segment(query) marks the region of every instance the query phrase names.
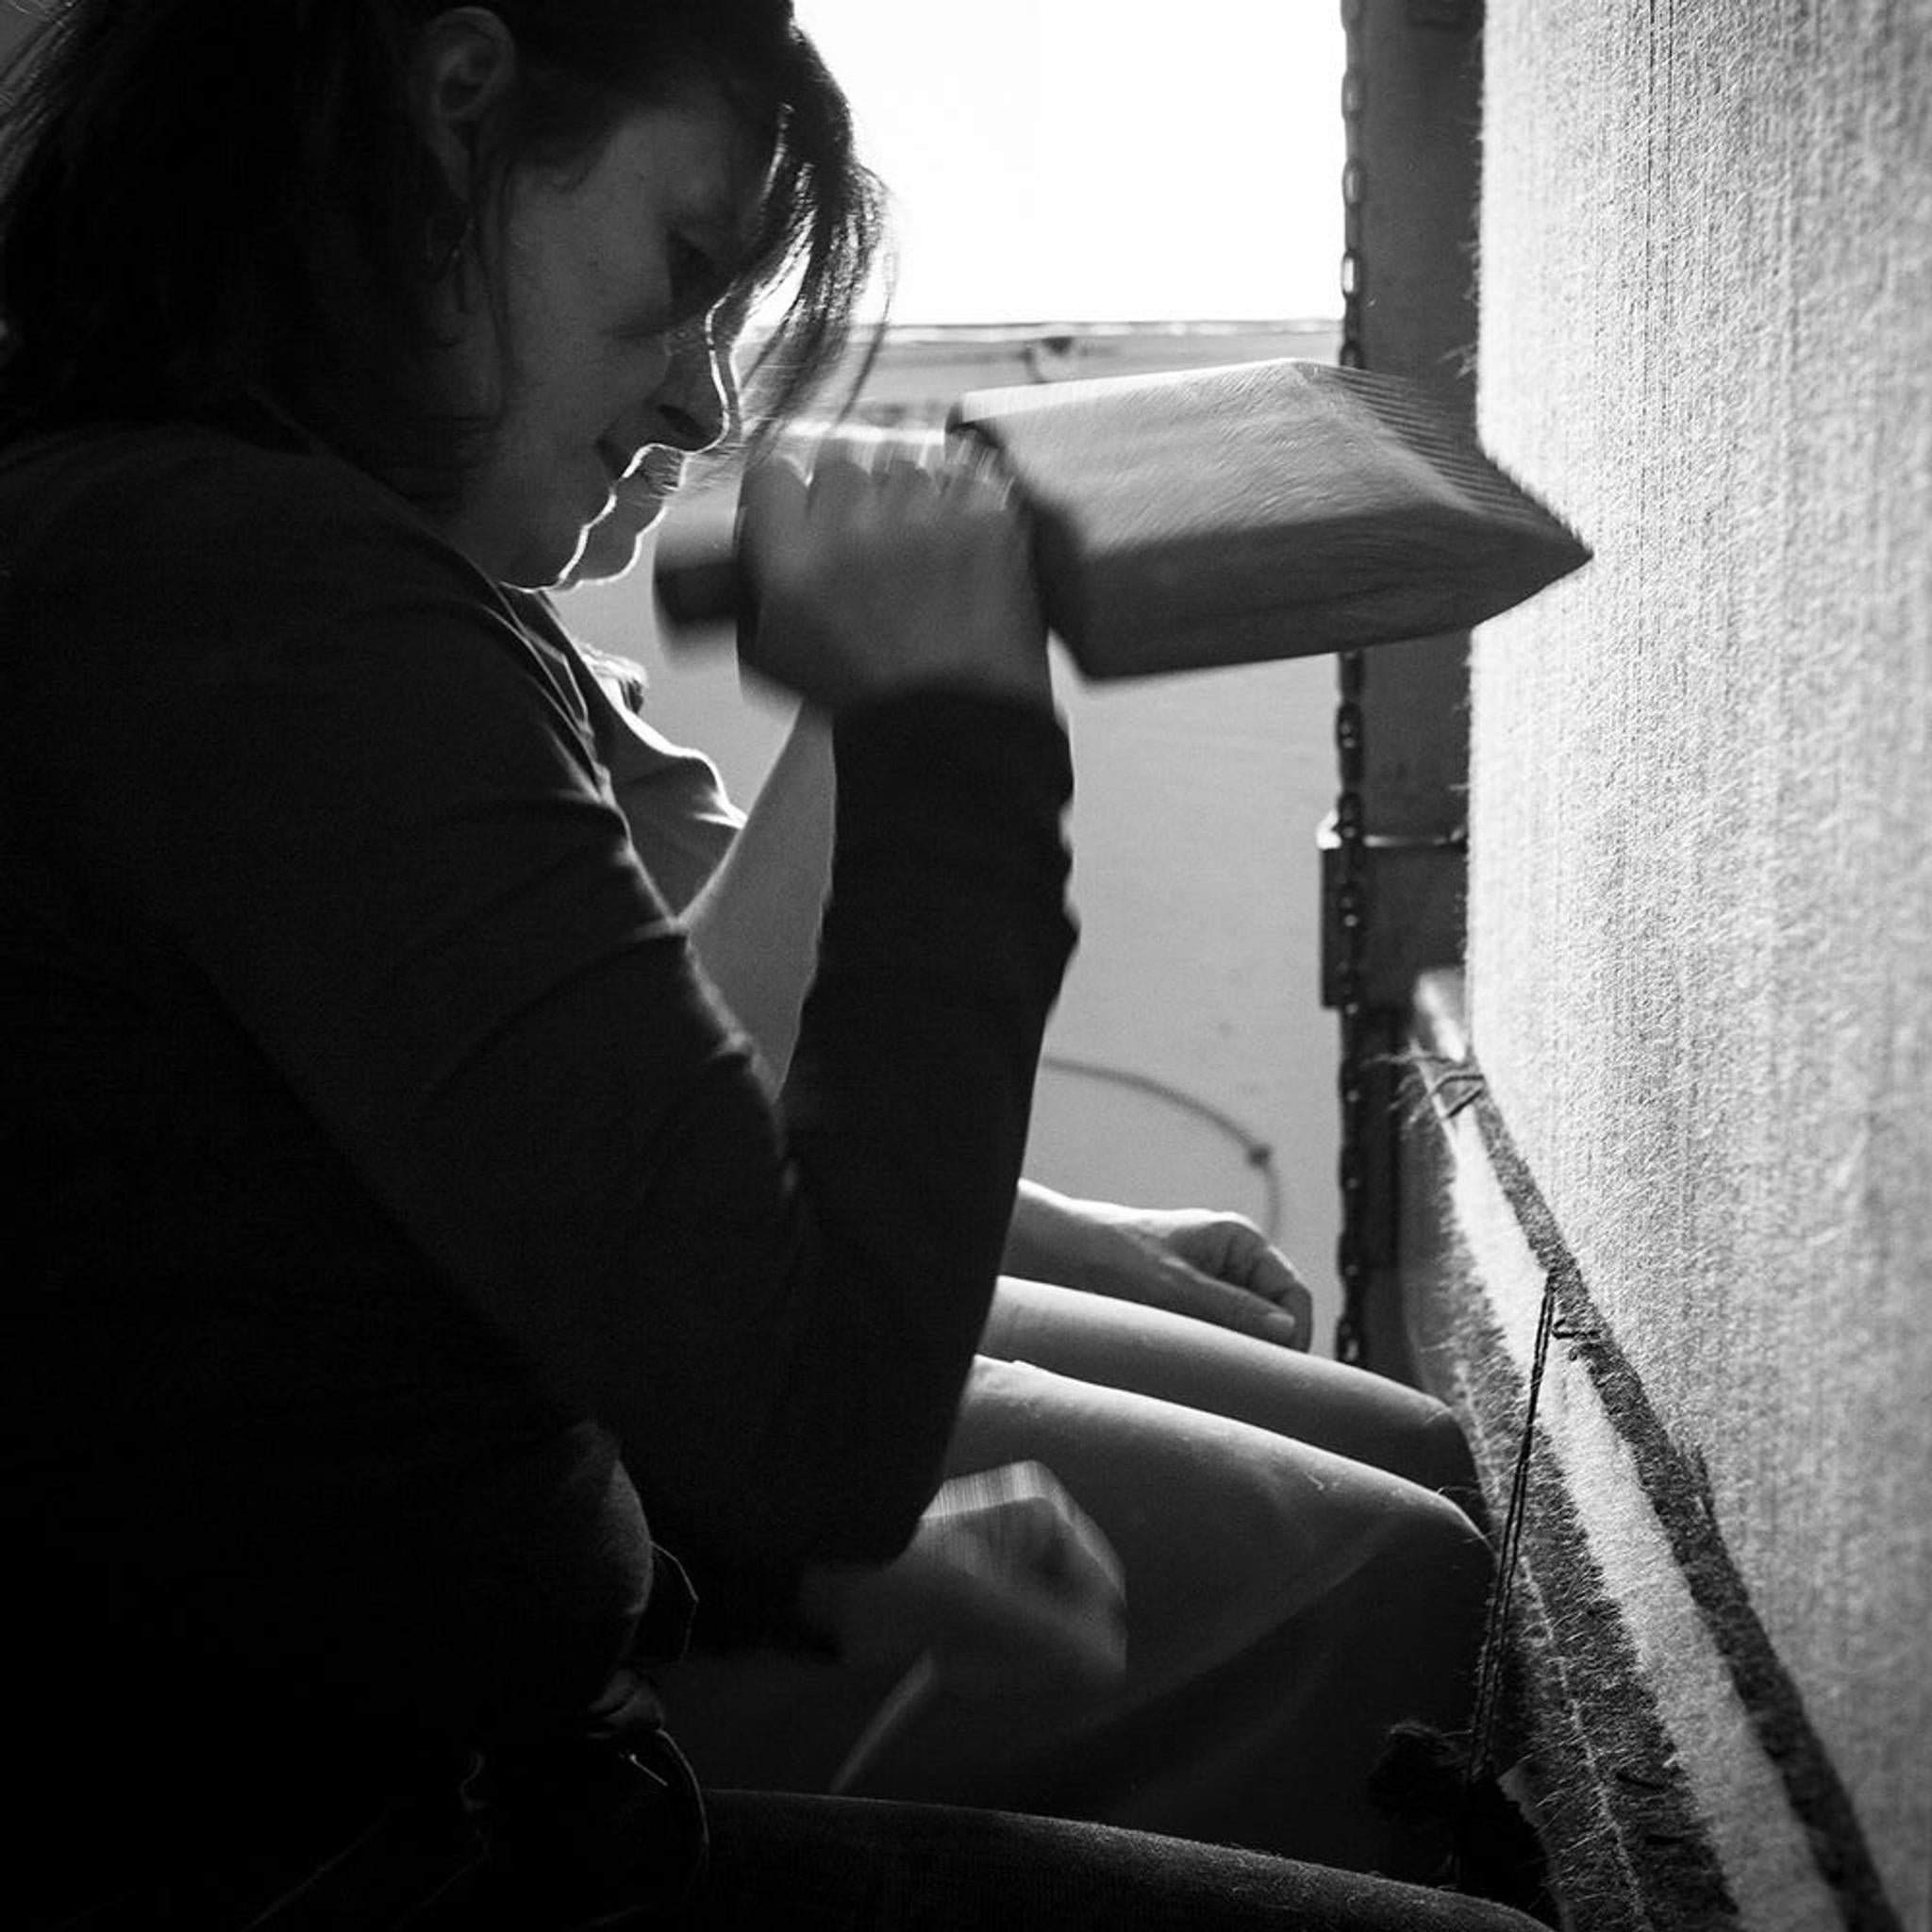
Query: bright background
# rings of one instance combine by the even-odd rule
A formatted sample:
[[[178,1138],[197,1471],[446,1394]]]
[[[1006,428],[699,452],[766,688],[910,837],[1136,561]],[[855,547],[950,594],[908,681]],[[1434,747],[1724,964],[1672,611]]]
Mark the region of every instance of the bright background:
[[[863,151],[894,193],[902,258],[894,317],[911,323],[1322,317],[1337,314],[1343,36],[1334,0],[1190,0],[1185,8],[1124,7],[1119,0],[797,0],[797,15],[854,102]]]

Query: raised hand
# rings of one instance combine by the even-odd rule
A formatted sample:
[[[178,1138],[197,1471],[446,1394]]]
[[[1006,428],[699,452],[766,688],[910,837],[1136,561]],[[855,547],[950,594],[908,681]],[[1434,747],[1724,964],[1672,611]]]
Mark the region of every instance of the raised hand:
[[[789,440],[753,466],[741,490],[738,551],[753,586],[756,611],[741,637],[740,657],[749,667],[829,711],[908,686],[936,683],[990,690],[1050,703],[1044,624],[1032,574],[1028,525],[1008,486],[989,458],[936,438],[847,432],[809,444]]]

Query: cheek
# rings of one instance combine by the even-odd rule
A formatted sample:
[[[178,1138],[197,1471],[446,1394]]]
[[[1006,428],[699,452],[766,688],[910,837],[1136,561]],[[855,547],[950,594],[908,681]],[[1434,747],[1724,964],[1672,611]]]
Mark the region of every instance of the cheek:
[[[437,300],[430,319],[437,345],[433,353],[432,382],[438,404],[458,413],[487,416],[500,409],[506,399],[497,331],[481,297],[463,304],[446,297]]]
[[[660,338],[631,346],[619,360],[612,373],[612,389],[631,407],[656,395],[664,389],[672,375],[675,359]]]
[[[509,287],[506,317],[514,352],[507,414],[528,440],[559,448],[582,445],[611,435],[643,441],[644,426],[633,420],[637,411],[663,388],[672,371],[672,357],[662,337],[625,335],[626,321],[638,311],[634,292],[608,256],[593,254],[527,262]]]
[[[542,389],[545,408],[559,433],[641,441],[645,430],[637,413],[666,383],[672,360],[658,345],[615,344],[591,335],[575,353],[555,358]]]

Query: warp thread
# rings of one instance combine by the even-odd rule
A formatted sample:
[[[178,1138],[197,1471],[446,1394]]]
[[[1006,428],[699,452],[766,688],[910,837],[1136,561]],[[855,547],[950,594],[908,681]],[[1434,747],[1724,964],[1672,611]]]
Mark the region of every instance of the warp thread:
[[[1453,1088],[1442,1111],[1473,1112],[1490,1166],[1546,1282],[1531,1370],[1525,1385],[1499,1553],[1499,1574],[1481,1669],[1477,1741],[1485,1754],[1496,1714],[1504,1653],[1511,1636],[1508,1619],[1531,1499],[1537,1404],[1552,1344],[1558,1340],[1587,1371],[1614,1426],[1631,1451],[1639,1479],[1754,1731],[1805,1830],[1822,1878],[1833,1892],[1849,1932],[1902,1932],[1842,1781],[1806,1713],[1802,1694],[1772,1645],[1716,1521],[1702,1457],[1674,1441],[1591,1294],[1546,1202],[1515,1144],[1472,1055],[1429,1080],[1429,1057],[1416,1058],[1427,1103]]]

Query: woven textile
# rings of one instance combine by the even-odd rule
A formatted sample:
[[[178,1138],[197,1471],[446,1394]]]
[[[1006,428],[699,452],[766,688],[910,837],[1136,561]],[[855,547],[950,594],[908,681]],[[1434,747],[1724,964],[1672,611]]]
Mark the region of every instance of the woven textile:
[[[1474,658],[1470,972],[1475,1044],[1511,1131],[1662,1424],[1707,1473],[1719,1531],[1852,1799],[1902,1922],[1932,1925],[1932,3],[1588,5],[1491,0],[1487,15],[1480,384],[1484,440],[1579,526],[1598,554],[1586,573],[1482,632]]]

